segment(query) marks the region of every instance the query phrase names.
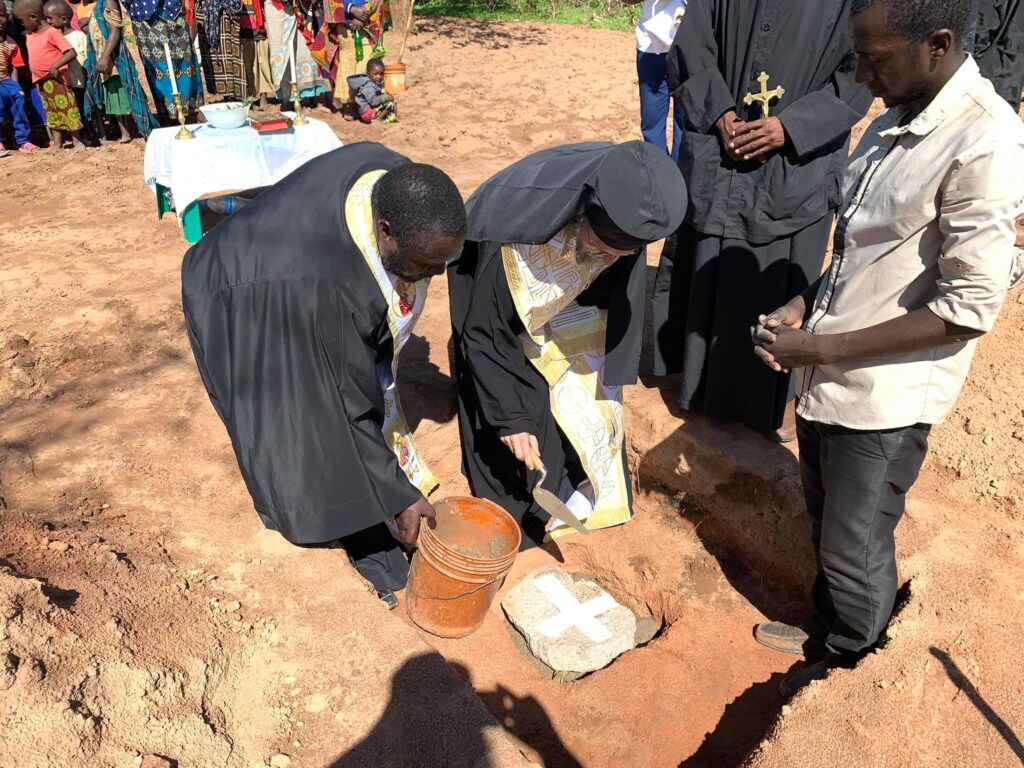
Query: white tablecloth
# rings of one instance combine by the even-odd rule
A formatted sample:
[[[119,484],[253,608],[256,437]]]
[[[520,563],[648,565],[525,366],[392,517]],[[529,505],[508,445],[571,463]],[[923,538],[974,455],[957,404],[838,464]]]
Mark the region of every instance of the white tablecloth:
[[[144,164],[145,183],[155,192],[157,184],[170,188],[179,220],[191,202],[223,193],[271,186],[313,158],[341,147],[342,143],[326,123],[310,118],[307,125],[294,127],[286,132],[260,134],[248,126],[232,130],[214,129],[207,124],[187,126],[195,133],[195,140],[175,140],[179,127],[162,128],[152,132],[146,144]]]

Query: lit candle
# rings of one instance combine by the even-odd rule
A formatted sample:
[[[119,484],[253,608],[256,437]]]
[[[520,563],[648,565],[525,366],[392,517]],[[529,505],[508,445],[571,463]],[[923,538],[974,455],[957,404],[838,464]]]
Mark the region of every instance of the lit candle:
[[[176,81],[176,76],[172,61],[170,49],[168,43],[164,41],[163,45],[170,78],[173,95],[177,96],[179,92]]]
[[[297,35],[293,45],[291,45],[289,50],[290,56],[291,82],[293,85],[297,84],[295,65],[295,45],[298,45]],[[293,92],[292,99],[297,98],[298,94]]]

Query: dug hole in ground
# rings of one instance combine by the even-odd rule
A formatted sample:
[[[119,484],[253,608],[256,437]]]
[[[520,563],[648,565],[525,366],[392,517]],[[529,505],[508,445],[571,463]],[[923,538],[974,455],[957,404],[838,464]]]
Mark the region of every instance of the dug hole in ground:
[[[647,379],[626,394],[628,456],[636,487],[636,518],[624,526],[560,542],[565,569],[592,575],[637,614],[653,616],[661,629],[652,641],[572,684],[548,680],[516,649],[497,603],[477,633],[463,640],[438,640],[385,610],[334,548],[296,548],[259,526],[226,437],[196,374],[183,327],[178,273],[185,244],[171,219],[156,222],[152,197],[141,182],[142,146],[139,142],[84,152],[11,157],[0,163],[0,294],[0,766],[24,768],[98,766],[425,766],[817,766],[1012,766],[1024,762],[1021,648],[1024,563],[1021,472],[1024,419],[1019,382],[1024,305],[1012,294],[996,329],[982,341],[969,383],[951,420],[933,434],[931,455],[898,532],[902,602],[882,650],[784,704],[774,689],[796,660],[757,646],[750,629],[763,618],[800,618],[813,564],[793,449],[677,412],[672,382]],[[357,126],[318,110],[347,143],[369,138],[448,170],[466,195],[497,170],[531,151],[563,141],[635,139],[637,104],[631,34],[570,27],[429,19],[421,21],[407,54],[409,84],[398,125]],[[462,494],[445,281],[439,278],[398,373],[407,416],[445,495]],[[551,555],[535,550],[519,558],[502,594]]]

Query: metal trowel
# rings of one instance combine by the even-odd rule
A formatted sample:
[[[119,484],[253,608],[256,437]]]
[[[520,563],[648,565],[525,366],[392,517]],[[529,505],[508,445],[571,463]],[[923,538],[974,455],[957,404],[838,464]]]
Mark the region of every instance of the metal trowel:
[[[547,471],[538,455],[534,453],[532,457],[534,463],[539,469],[540,477],[533,491],[533,497],[537,504],[552,517],[583,534],[589,534],[590,530],[567,507],[556,495],[541,487],[547,476]]]

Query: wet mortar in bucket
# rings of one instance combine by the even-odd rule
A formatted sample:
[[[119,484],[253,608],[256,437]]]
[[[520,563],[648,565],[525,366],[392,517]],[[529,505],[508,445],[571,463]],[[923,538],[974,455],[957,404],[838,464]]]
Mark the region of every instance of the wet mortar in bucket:
[[[433,525],[421,526],[418,549],[413,559],[406,597],[408,615],[419,627],[439,637],[465,637],[479,628],[517,555],[521,539],[518,523],[500,507],[491,502],[471,497],[453,497],[439,501],[435,507],[436,517]]]

